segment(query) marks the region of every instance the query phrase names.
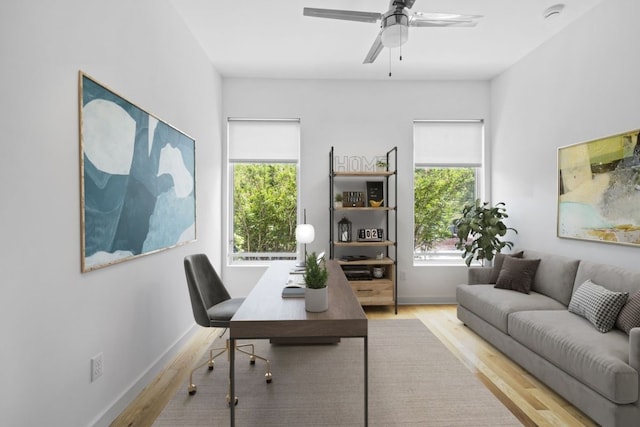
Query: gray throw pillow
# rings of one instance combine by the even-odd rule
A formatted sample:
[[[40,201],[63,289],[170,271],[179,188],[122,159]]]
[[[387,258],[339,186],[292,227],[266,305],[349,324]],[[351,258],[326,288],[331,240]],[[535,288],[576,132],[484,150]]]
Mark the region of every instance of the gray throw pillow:
[[[495,288],[508,289],[528,294],[529,293],[541,259],[523,259],[511,257],[505,257],[503,263],[501,271],[496,281]]]
[[[635,327],[640,327],[640,290],[630,297],[620,311],[616,321],[615,326],[623,331],[627,334],[629,334],[631,329]]]
[[[521,251],[516,253],[510,254],[506,254],[498,253],[494,256],[493,265],[488,284],[495,284],[502,268],[505,257],[523,258],[524,252],[525,251]]]
[[[628,296],[628,292],[617,292],[611,291],[589,280],[580,285],[573,295],[569,304],[568,311],[581,316],[588,320],[595,326],[597,330],[604,333],[610,331],[613,327],[620,311],[627,300]]]

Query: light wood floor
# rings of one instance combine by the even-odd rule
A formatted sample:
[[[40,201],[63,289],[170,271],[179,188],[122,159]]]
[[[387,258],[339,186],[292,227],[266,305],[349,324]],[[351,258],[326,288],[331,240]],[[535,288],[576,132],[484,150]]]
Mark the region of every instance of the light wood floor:
[[[366,311],[369,319],[406,318],[418,318],[431,330],[464,365],[482,381],[485,385],[525,426],[597,426],[591,420],[555,393],[520,368],[501,353],[472,332],[456,318],[456,305],[416,305],[412,306],[400,306],[397,316],[390,307],[367,307]],[[115,427],[127,426],[136,427],[151,426],[166,404],[180,387],[187,381],[190,368],[201,358],[218,332],[216,329],[203,329],[190,342],[172,363],[150,384],[140,394],[131,404],[111,425]]]

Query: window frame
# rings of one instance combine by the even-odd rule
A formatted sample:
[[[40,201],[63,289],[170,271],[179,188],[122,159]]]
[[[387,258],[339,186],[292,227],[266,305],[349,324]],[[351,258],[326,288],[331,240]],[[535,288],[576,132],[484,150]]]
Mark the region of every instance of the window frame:
[[[483,199],[486,191],[485,168],[486,163],[485,159],[486,155],[485,138],[485,125],[484,120],[480,119],[474,120],[414,120],[414,140],[413,163],[413,194],[414,204],[412,221],[414,230],[415,228],[416,215],[415,208],[415,181],[417,169],[434,168],[442,169],[451,168],[473,168],[475,171],[474,197]],[[466,162],[457,163],[453,162],[440,163],[416,162],[415,147],[415,127],[416,123],[458,123],[465,124],[476,123],[480,125],[481,160],[479,165]],[[414,246],[412,253],[412,265],[416,267],[425,266],[466,266],[460,250],[438,251],[428,251],[423,255],[426,259],[417,259],[419,253]],[[472,265],[476,265],[475,261]]]
[[[254,266],[258,267],[269,266],[273,261],[280,260],[295,260],[298,252],[296,247],[296,251],[292,252],[258,252],[244,253],[244,257],[238,253],[234,252],[234,218],[235,214],[234,197],[234,164],[291,164],[295,166],[296,186],[296,219],[299,218],[300,194],[300,138],[301,134],[300,123],[300,119],[292,119],[228,118],[227,123],[226,165],[227,173],[227,224],[226,229],[227,243],[224,250],[227,262],[227,266]],[[267,159],[253,158],[231,159],[229,146],[230,142],[230,127],[229,123],[233,121],[262,122],[284,122],[297,123],[298,127],[297,138],[297,151],[295,159],[281,159],[271,158]],[[245,259],[256,255],[266,258],[257,260]]]

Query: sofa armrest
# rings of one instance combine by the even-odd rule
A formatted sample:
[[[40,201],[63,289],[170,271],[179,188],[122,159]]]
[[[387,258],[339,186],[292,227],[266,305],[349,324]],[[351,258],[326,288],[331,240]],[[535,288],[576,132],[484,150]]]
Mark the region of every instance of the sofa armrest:
[[[467,276],[467,284],[471,285],[476,284],[488,284],[490,277],[492,269],[491,267],[469,267]]]
[[[630,330],[629,337],[629,365],[637,371],[640,372],[640,327],[637,327]]]

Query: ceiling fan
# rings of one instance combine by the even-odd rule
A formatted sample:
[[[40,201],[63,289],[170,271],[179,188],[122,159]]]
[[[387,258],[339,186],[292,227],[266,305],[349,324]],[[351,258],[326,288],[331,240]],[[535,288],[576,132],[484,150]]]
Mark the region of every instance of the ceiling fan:
[[[305,7],[303,11],[304,16],[374,23],[380,20],[380,31],[364,60],[363,63],[373,63],[384,47],[392,48],[402,46],[408,39],[408,27],[473,27],[477,25],[477,20],[483,16],[477,15],[467,15],[452,13],[435,13],[411,12],[410,10],[416,0],[391,0],[388,11],[384,13],[329,9],[309,8]]]

